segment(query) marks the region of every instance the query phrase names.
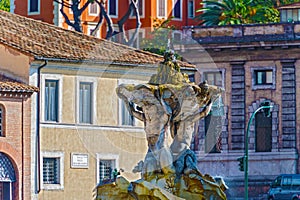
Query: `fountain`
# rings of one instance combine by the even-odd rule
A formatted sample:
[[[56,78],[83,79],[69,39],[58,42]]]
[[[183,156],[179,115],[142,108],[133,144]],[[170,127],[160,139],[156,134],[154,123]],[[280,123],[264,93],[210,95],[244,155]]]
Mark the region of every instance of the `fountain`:
[[[104,199],[110,200],[119,199],[141,200],[154,199],[166,200],[171,199],[227,199],[224,191],[228,188],[222,180],[217,180],[207,174],[203,174],[198,170],[196,157],[190,146],[194,130],[194,123],[208,114],[214,101],[219,98],[224,89],[211,85],[204,82],[199,85],[189,81],[188,76],[180,71],[180,67],[178,63],[174,58],[174,53],[171,51],[167,51],[164,57],[164,61],[159,64],[157,74],[152,75],[148,83],[136,85],[132,84],[122,84],[118,86],[116,90],[118,97],[122,99],[131,115],[144,122],[144,128],[148,144],[148,151],[143,161],[140,161],[132,172],[141,173],[141,179],[131,182],[127,181],[124,177],[118,176],[112,183],[100,184],[97,187],[97,200]]]

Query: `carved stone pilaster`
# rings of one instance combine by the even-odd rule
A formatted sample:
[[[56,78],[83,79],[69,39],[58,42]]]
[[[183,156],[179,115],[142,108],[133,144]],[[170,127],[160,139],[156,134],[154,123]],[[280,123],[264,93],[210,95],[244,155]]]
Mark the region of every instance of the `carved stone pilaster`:
[[[244,65],[245,61],[234,61],[230,63],[232,68],[231,87],[231,142],[232,150],[240,150],[244,149],[244,145],[245,125],[245,72]]]
[[[285,148],[296,148],[296,92],[296,88],[295,65],[295,59],[283,59],[285,60],[281,60],[282,68],[282,106],[281,104],[282,112],[282,119],[281,117],[282,125],[282,147]]]

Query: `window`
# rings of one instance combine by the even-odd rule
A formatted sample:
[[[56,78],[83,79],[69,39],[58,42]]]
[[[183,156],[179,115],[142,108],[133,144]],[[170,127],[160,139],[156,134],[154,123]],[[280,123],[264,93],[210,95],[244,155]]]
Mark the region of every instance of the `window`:
[[[166,16],[166,0],[157,0],[157,16],[160,18],[165,18]]]
[[[95,25],[93,24],[88,23],[87,30],[87,34],[90,35],[91,35],[92,31],[95,29],[96,25],[95,23]],[[100,38],[100,34],[101,26],[98,31],[96,33],[95,37]]]
[[[173,43],[176,44],[181,44],[182,40],[182,33],[179,31],[173,31],[172,33],[173,39]]]
[[[43,183],[46,184],[59,184],[60,182],[60,178],[59,171],[60,173],[59,166],[59,158],[43,158]]]
[[[264,113],[262,112],[257,112],[255,116],[255,137],[256,135],[255,142],[256,152],[271,152],[272,148],[272,117],[266,117]]]
[[[45,80],[45,107],[44,105],[45,111],[45,121],[58,121],[58,80]]]
[[[256,70],[255,73],[256,78],[255,81],[256,85],[266,85],[271,84],[273,83],[272,76],[272,70]]]
[[[213,103],[211,110],[207,117],[206,116],[204,120],[205,126],[205,152],[210,153],[220,153],[222,148],[221,138],[222,128],[222,116],[224,116],[224,105],[222,99],[222,97],[221,97]],[[215,85],[221,87],[223,87],[223,72],[221,71],[213,71],[211,72],[204,72],[203,77],[204,81],[205,79],[209,85]]]
[[[99,178],[100,182],[103,182],[104,181],[113,179],[113,175],[112,173],[115,168],[115,160],[100,160],[99,163]]]
[[[79,91],[79,123],[92,123],[92,89],[93,84],[88,82],[80,82]]]
[[[188,0],[188,18],[194,18],[194,0]]]
[[[95,16],[98,15],[98,4],[95,2],[91,3],[89,5],[89,15]]]
[[[64,185],[64,180],[63,182],[64,176],[64,165],[63,167],[64,160],[64,156],[63,152],[42,152],[41,175],[42,173],[41,179],[42,185],[42,189],[49,190],[63,189]]]
[[[110,180],[113,179],[113,171],[116,169],[118,169],[118,164],[119,156],[114,154],[97,154],[97,181],[98,183],[102,183]]]
[[[280,12],[281,22],[295,22],[300,21],[300,9],[284,9],[286,10],[281,10]]]
[[[176,19],[181,19],[181,11],[182,7],[181,3],[182,4],[181,0],[173,0],[173,7],[174,5],[173,10],[173,17]]]
[[[112,16],[116,17],[118,13],[117,9],[118,10],[117,6],[118,2],[117,0],[109,0],[108,3],[108,13],[111,17]]]
[[[140,29],[138,33],[135,32],[138,31],[133,29],[128,31],[129,39],[130,39],[134,36],[135,36],[135,40],[133,42],[132,46],[139,49],[140,47],[141,42],[145,36],[145,34],[144,30],[142,30]],[[137,36],[133,35],[135,34],[138,34]]]
[[[275,67],[261,67],[259,68],[251,68],[252,74],[252,88],[253,90],[262,89],[275,89],[275,82],[276,84],[275,77]]]
[[[138,3],[138,9],[140,17],[144,17],[144,0],[139,0]],[[135,10],[131,13],[131,17],[134,17],[135,15]]]
[[[0,136],[5,136],[5,131],[4,133],[5,127],[4,128],[5,121],[5,110],[3,105],[0,105]]]
[[[216,71],[212,72],[205,72],[204,75],[204,80],[206,80],[209,85],[215,85],[221,87],[223,87],[222,74],[222,72],[220,71]]]
[[[28,3],[28,13],[31,14],[37,14],[39,13],[40,1],[41,0],[29,0]]]
[[[134,118],[129,112],[125,105],[124,101],[121,100],[121,110],[122,114],[121,112],[122,118],[122,125],[126,125],[133,126],[134,124]]]

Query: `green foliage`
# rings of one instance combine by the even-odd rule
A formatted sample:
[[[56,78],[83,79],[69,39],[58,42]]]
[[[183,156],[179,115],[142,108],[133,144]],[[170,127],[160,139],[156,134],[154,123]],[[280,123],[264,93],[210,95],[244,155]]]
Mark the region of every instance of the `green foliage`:
[[[169,23],[171,19],[164,20],[162,19],[154,19],[154,30],[150,33],[150,37],[146,38],[144,38],[141,42],[140,46],[143,50],[161,55],[162,55],[166,52],[167,48],[168,39],[171,39],[172,33],[175,29],[175,26],[170,26]],[[175,57],[178,59],[182,59],[179,55],[175,53]]]
[[[274,6],[274,0],[224,0],[220,2],[216,0],[204,0],[201,4],[206,6],[196,11],[201,13],[195,18],[201,21],[200,25],[201,24],[210,25],[218,25],[241,24],[262,23],[279,22],[279,12]]]
[[[10,11],[10,0],[0,0],[0,10],[9,11]]]

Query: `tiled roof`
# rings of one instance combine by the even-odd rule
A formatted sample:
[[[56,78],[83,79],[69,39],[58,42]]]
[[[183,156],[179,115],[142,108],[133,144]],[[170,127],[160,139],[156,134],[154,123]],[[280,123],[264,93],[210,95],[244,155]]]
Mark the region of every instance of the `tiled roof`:
[[[78,61],[89,61],[108,62],[128,64],[149,64],[151,65],[156,64],[163,60],[163,57],[155,54],[135,49],[127,46],[101,39],[85,35],[81,33],[64,29],[59,27],[4,11],[0,11],[0,42],[11,47],[35,57],[39,57],[51,59],[58,59]],[[181,63],[182,66],[191,67],[195,67],[187,63]]]
[[[22,92],[26,93],[37,92],[40,90],[37,87],[31,86],[17,81],[13,79],[12,79],[0,74],[0,92]]]
[[[279,7],[278,9],[293,9],[300,8],[300,2],[296,2],[298,3],[294,3],[285,5]]]

